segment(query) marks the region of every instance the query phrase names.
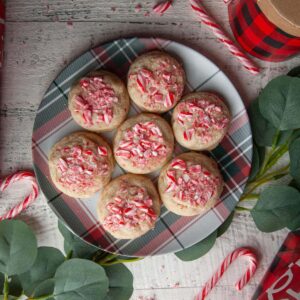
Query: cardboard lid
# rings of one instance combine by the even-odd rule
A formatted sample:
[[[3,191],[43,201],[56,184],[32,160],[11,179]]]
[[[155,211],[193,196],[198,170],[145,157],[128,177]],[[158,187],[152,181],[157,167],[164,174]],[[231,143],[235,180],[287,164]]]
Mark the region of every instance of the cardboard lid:
[[[294,36],[300,37],[300,0],[257,0],[258,5],[262,11],[270,21],[282,30],[287,33]]]

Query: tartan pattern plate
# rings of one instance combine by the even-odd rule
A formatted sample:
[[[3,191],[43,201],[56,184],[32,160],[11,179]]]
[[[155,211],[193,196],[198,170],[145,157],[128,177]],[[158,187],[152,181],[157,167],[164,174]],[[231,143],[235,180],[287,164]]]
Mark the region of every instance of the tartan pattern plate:
[[[78,58],[63,70],[52,83],[44,96],[37,113],[34,125],[32,140],[32,147],[35,172],[40,186],[47,199],[50,206],[57,215],[73,232],[88,242],[106,251],[129,256],[147,256],[179,251],[201,241],[220,226],[233,210],[242,193],[250,172],[252,156],[252,136],[248,117],[243,103],[238,93],[230,81],[219,68],[206,58],[192,49],[176,42],[161,39],[147,38],[131,38],[118,40],[104,44],[88,51]],[[217,161],[225,181],[224,191],[218,204],[203,216],[189,217],[181,217],[169,212],[166,208],[162,207],[161,215],[154,229],[143,236],[134,240],[117,240],[104,231],[97,219],[96,206],[98,194],[86,200],[75,199],[65,195],[55,188],[50,178],[48,164],[48,154],[52,146],[60,139],[70,133],[81,129],[72,119],[67,106],[67,97],[72,83],[92,70],[103,68],[113,71],[125,80],[128,69],[133,60],[139,55],[147,51],[156,49],[163,49],[179,57],[183,63],[187,74],[187,83],[186,92],[197,90],[215,91],[224,97],[230,108],[233,117],[229,132],[219,146],[210,153]],[[124,172],[116,165],[113,177],[120,175]],[[129,115],[133,115],[140,111],[133,104]],[[174,153],[176,155],[184,151],[177,143]],[[104,136],[109,140],[113,138],[113,133],[105,133]],[[156,180],[158,174],[151,174],[152,180]],[[170,112],[163,115],[166,119],[170,119]]]

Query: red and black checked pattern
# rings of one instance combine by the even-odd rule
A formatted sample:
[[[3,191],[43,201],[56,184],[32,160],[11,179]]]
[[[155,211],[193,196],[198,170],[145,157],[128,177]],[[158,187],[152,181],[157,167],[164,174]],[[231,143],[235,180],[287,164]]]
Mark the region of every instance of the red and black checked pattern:
[[[259,287],[252,298],[252,300],[266,300],[273,299],[271,300],[295,299],[299,299],[300,291],[300,230],[289,233],[289,234],[280,249],[264,277]]]
[[[228,8],[230,24],[234,35],[239,44],[250,54],[263,60],[272,61],[283,61],[300,52],[300,37],[296,37],[286,33],[270,22],[260,9],[255,0],[232,0]]]

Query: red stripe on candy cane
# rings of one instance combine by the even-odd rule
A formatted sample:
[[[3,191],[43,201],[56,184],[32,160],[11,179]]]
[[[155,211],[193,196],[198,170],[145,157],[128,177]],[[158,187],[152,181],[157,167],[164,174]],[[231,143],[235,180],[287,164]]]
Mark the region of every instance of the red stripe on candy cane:
[[[30,194],[21,202],[6,213],[4,215],[0,216],[0,221],[13,218],[19,214],[24,210],[32,203],[35,201],[39,193],[38,185],[35,177],[33,173],[29,171],[19,171],[3,179],[0,184],[0,191],[2,192],[12,185],[14,183],[25,179],[30,181],[32,186],[32,190]]]
[[[153,12],[157,13],[158,14],[163,15],[165,11],[166,12],[169,9],[172,4],[173,0],[171,1],[164,1],[157,4],[153,7]]]
[[[254,65],[254,64],[234,43],[225,33],[222,29],[207,12],[202,5],[199,0],[190,0],[190,5],[197,15],[201,22],[210,27],[212,31],[219,41],[225,45],[229,49],[230,53],[236,57],[242,64],[244,68],[248,70],[251,73],[255,75],[259,73],[259,68]]]
[[[224,260],[210,280],[207,282],[201,292],[196,296],[195,300],[204,300],[209,293],[214,287],[226,271],[233,261],[240,257],[244,257],[248,259],[249,263],[249,266],[245,273],[241,278],[236,284],[235,286],[237,290],[241,290],[249,281],[251,279],[257,268],[257,257],[255,253],[251,250],[247,248],[238,248],[228,255]]]

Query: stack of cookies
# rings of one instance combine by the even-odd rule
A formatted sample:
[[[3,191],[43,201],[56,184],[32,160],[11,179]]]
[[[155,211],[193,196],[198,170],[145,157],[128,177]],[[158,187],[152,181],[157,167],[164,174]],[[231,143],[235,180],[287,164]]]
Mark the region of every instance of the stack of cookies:
[[[102,70],[89,73],[73,85],[69,94],[69,108],[73,118],[84,130],[65,137],[53,146],[49,155],[49,167],[52,180],[58,189],[69,196],[77,198],[87,198],[100,191],[98,206],[99,220],[105,230],[115,237],[121,239],[134,239],[153,229],[160,214],[161,202],[169,211],[182,216],[193,216],[205,213],[216,204],[223,190],[223,180],[216,162],[201,151],[212,150],[219,144],[226,134],[230,124],[231,114],[225,103],[217,94],[209,92],[193,92],[183,96],[186,78],[182,64],[174,57],[166,52],[152,51],[137,58],[130,67],[127,78],[127,87],[119,77],[110,72]],[[130,118],[126,118],[130,107],[130,100],[143,112]],[[175,141],[185,148],[194,151],[184,153],[174,157]],[[111,180],[116,162],[127,173]],[[101,136],[101,132],[114,131],[114,138],[112,146]],[[159,172],[157,186],[146,175],[155,171]],[[171,124],[159,115],[167,112],[173,109]]]

